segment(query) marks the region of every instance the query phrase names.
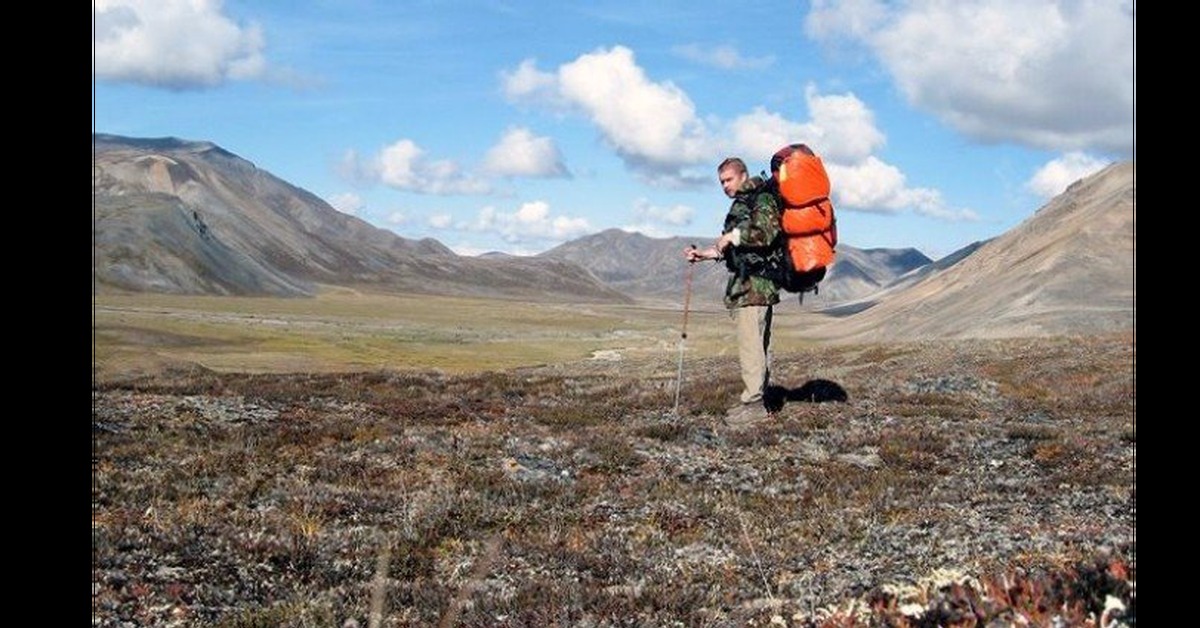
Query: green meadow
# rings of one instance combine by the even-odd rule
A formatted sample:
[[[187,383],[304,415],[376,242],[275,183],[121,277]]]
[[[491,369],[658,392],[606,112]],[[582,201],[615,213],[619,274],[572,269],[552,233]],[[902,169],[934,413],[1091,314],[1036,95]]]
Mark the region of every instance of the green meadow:
[[[311,298],[263,298],[143,294],[97,295],[93,298],[93,376],[102,380],[155,373],[166,369],[201,367],[218,372],[274,373],[385,370],[468,373],[583,361],[620,362],[643,366],[675,367],[682,347],[685,358],[733,355],[732,326],[725,311],[716,306],[688,307],[687,338],[683,340],[684,305],[575,304],[404,294],[379,294],[332,287]],[[804,321],[813,316],[786,302],[777,309],[774,342],[776,353],[803,346]]]

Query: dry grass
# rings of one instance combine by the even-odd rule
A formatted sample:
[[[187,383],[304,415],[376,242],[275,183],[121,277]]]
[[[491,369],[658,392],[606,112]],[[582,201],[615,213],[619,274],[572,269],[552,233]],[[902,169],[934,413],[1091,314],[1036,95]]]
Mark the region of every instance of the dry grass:
[[[662,366],[678,355],[682,310],[649,306],[552,304],[508,300],[369,293],[332,289],[310,299],[209,297],[158,295],[98,295],[93,298],[93,360],[95,377],[102,381],[194,367],[225,373],[355,372],[381,370],[474,373],[558,363],[607,356]],[[724,311],[691,309],[686,352],[690,355],[719,355],[727,353],[731,327]],[[814,315],[793,311],[777,315],[776,338],[779,346],[804,347],[803,332]]]
[[[754,430],[730,432],[718,419],[738,389],[732,355],[690,353],[680,413],[672,415],[675,345],[659,357],[613,364],[594,360],[461,373],[429,369],[237,374],[194,368],[98,381],[93,390],[93,625],[282,626],[526,626],[842,626],[1094,625],[1112,599],[1126,607],[1107,614],[1133,625],[1136,563],[1132,370],[1123,338],[1099,338],[929,344],[925,346],[825,347],[777,353],[775,367],[783,401],[777,419]]]

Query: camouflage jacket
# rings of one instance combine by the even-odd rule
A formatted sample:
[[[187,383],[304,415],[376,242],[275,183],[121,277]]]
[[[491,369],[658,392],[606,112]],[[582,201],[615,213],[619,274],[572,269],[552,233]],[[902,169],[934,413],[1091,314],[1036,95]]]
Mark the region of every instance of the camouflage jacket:
[[[750,305],[771,305],[779,302],[779,290],[773,279],[762,275],[771,264],[777,263],[782,253],[780,242],[783,236],[779,218],[779,208],[775,195],[766,190],[762,178],[755,176],[749,178],[736,194],[724,222],[723,234],[737,229],[740,233],[740,243],[727,249],[724,258],[731,275],[726,287],[725,304],[730,309]]]

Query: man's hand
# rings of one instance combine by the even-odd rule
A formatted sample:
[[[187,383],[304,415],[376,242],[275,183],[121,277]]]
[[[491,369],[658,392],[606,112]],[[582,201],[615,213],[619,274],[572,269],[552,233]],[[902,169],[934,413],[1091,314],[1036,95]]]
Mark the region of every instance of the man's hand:
[[[704,249],[698,249],[693,245],[685,249],[684,254],[687,261],[691,263],[703,260],[713,260],[718,259],[722,256],[715,246]]]

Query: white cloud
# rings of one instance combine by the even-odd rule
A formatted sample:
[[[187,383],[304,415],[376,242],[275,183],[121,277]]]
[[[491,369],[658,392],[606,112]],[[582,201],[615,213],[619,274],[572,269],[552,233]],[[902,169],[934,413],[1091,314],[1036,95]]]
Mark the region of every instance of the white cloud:
[[[1044,199],[1049,199],[1063,192],[1069,185],[1082,178],[1092,174],[1107,166],[1108,162],[1080,152],[1072,152],[1049,162],[1037,171],[1027,184],[1028,189]]]
[[[810,120],[795,121],[761,107],[734,119],[714,133],[701,121],[686,94],[672,84],[650,82],[629,50],[620,46],[583,55],[558,69],[557,75],[538,71],[529,60],[507,76],[505,90],[511,97],[553,105],[567,103],[590,118],[609,144],[642,179],[650,183],[672,187],[712,183],[714,175],[694,172],[696,164],[716,163],[721,145],[727,145],[745,158],[752,171],[766,168],[771,155],[783,145],[805,142],[822,156],[835,183],[835,195],[843,209],[890,213],[908,210],[940,219],[977,220],[973,211],[947,208],[937,190],[907,187],[902,171],[875,156],[886,145],[886,136],[880,131],[870,108],[854,94],[821,94],[814,85],[807,86],[805,96]],[[641,216],[648,226],[661,217]]]
[[[674,47],[672,51],[679,56],[697,63],[727,70],[746,69],[761,69],[771,66],[775,60],[774,56],[750,58],[744,57],[735,47],[728,45],[721,45],[709,48],[702,47],[698,44],[689,44]]]
[[[983,141],[1011,141],[1034,147],[1061,150],[1091,149],[1130,154],[1134,145],[1133,1],[1089,0],[961,0],[954,2],[919,0],[897,4],[863,1],[841,3],[817,0],[807,18],[806,31],[817,38],[847,37],[862,42],[875,53],[910,102],[932,113],[958,131]]]
[[[904,208],[904,200],[912,196],[905,194],[905,176],[894,166],[885,163],[874,157],[869,157],[862,162],[852,165],[826,164],[826,169],[830,177],[835,206],[844,206],[882,213],[894,213]]]
[[[638,198],[634,203],[634,216],[641,220],[652,220],[658,222],[664,222],[668,225],[679,226],[690,225],[692,216],[697,211],[685,205],[679,204],[664,208],[652,204],[645,198]]]
[[[840,37],[847,37],[853,39],[868,39],[886,18],[888,13],[886,5],[878,0],[812,0],[809,13],[806,17],[804,26],[807,36],[822,42]]]
[[[380,150],[374,158],[362,159],[353,151],[348,151],[339,165],[339,172],[354,181],[381,183],[393,188],[422,194],[445,195],[484,195],[492,192],[492,187],[485,181],[462,171],[458,164],[450,160],[430,160],[425,157],[425,151],[410,139],[401,139]]]
[[[681,177],[681,169],[713,158],[712,140],[689,97],[671,82],[652,82],[637,63],[631,50],[620,45],[582,55],[573,61],[563,65],[553,74],[538,71],[531,60],[524,61],[515,72],[502,73],[504,93],[515,102],[532,102],[547,106],[567,105],[585,115],[598,128],[606,143],[616,151],[631,169],[650,181],[668,183]]]
[[[751,113],[740,116],[732,121],[729,126],[733,144],[746,161],[753,172],[758,162],[765,168],[771,155],[783,146],[802,141],[817,146],[813,139],[822,133],[812,125],[788,120],[779,114],[767,111],[764,107],[756,107]]]
[[[865,104],[853,94],[822,95],[811,85],[806,88],[806,102],[812,119],[808,122],[795,122],[760,107],[733,120],[730,131],[734,145],[747,156],[760,156],[764,161],[777,150],[786,145],[799,142],[807,144],[827,160],[848,163],[855,163],[867,158],[887,143],[884,134],[876,127],[873,114]]]
[[[876,213],[896,213],[909,209],[918,214],[943,220],[958,221],[974,221],[980,218],[974,211],[967,209],[955,209],[947,207],[939,191],[928,188],[911,188],[907,186],[905,175],[896,167],[871,156],[853,165],[825,164],[830,178],[835,208],[850,209]]]
[[[356,194],[349,192],[334,195],[327,202],[338,211],[351,215],[355,215],[364,205],[362,199]]]
[[[390,225],[401,225],[409,222],[409,218],[403,211],[396,210],[389,213],[385,219],[386,223]]]
[[[693,103],[683,91],[670,82],[656,83],[648,79],[629,48],[618,46],[584,55],[559,68],[558,77],[560,90],[567,100],[582,108],[602,132],[606,140],[626,161],[654,169],[671,169],[709,159],[707,131],[696,114]]]
[[[98,79],[179,90],[213,87],[230,80],[254,79],[263,76],[267,66],[263,52],[266,41],[258,25],[239,25],[223,14],[220,0],[93,0],[94,13],[93,46],[94,74]]]
[[[487,152],[483,166],[486,171],[495,174],[505,176],[548,177],[565,177],[569,176],[560,151],[551,138],[535,136],[528,128],[509,128],[498,143]]]
[[[947,207],[943,205],[940,198],[936,198],[935,202],[915,208],[915,213],[940,220],[950,222],[977,222],[983,219],[976,211],[969,208],[962,208],[956,209]]]
[[[621,227],[624,231],[641,233],[649,237],[659,238],[675,236],[679,233],[681,227],[691,224],[694,211],[691,207],[680,204],[667,207],[654,206],[646,198],[639,198],[634,201],[632,208],[634,222]]]
[[[632,213],[639,222],[650,221],[675,226],[684,226],[690,224],[694,211],[691,207],[680,204],[664,207],[652,205],[646,198],[638,198],[633,202]]]
[[[812,120],[810,127],[815,131],[811,146],[829,160],[843,162],[860,162],[883,147],[886,142],[885,135],[875,126],[874,115],[862,101],[852,94],[832,95],[822,95],[810,84],[806,89],[806,99]]]
[[[534,59],[526,59],[520,63],[517,69],[511,72],[501,71],[500,75],[502,91],[509,101],[518,103],[525,102],[545,105],[554,103],[559,101],[557,80],[554,74],[543,72],[537,69]]]
[[[789,143],[805,143],[820,155],[831,180],[835,205],[839,209],[883,213],[896,213],[907,210],[942,220],[978,220],[978,215],[970,210],[948,208],[938,191],[927,188],[909,188],[905,176],[896,166],[884,162],[874,154],[886,144],[886,136],[876,127],[872,111],[853,94],[823,95],[810,85],[806,90],[806,99],[811,118],[808,122],[796,122],[760,107],[735,119],[729,126],[732,143],[746,159],[751,170],[767,168],[770,156]]]
[[[434,229],[472,233],[494,234],[514,248],[509,250],[532,250],[531,244],[543,245],[547,243],[558,243],[590,233],[594,230],[586,218],[554,215],[547,202],[539,200],[524,203],[512,211],[503,211],[491,205],[481,208],[472,220],[456,220],[450,213],[442,212],[431,214],[427,217],[427,224]],[[460,254],[476,254],[483,251],[479,250],[474,253],[467,253],[471,245],[464,244],[451,247]]]
[[[659,223],[645,222],[637,222],[628,224],[619,227],[620,230],[631,233],[639,233],[648,237],[655,238],[666,238],[678,236],[679,234],[678,230],[666,227]]]
[[[380,181],[386,185],[401,189],[416,189],[420,183],[415,167],[423,152],[415,143],[410,140],[404,139],[384,148],[377,157],[378,170]]]
[[[586,217],[552,216],[549,204],[541,200],[524,203],[513,212],[503,212],[492,206],[487,206],[481,209],[473,222],[456,224],[456,228],[472,231],[496,233],[508,243],[518,243],[536,240],[560,242],[587,234],[593,230]]]

